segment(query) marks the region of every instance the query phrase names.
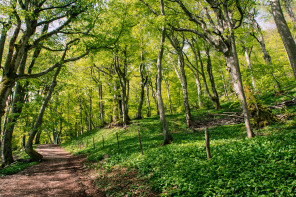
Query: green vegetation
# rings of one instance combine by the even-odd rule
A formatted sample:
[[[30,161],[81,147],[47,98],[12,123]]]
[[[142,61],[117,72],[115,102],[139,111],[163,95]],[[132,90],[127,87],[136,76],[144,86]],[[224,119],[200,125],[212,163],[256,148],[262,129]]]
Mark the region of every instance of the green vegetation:
[[[87,133],[78,138],[62,145],[68,150],[80,154],[88,154],[89,161],[94,162],[94,167],[110,170],[117,166],[137,169],[139,177],[145,177],[153,190],[165,196],[240,196],[267,196],[271,194],[278,196],[292,196],[296,191],[296,115],[284,122],[278,122],[255,131],[257,136],[251,139],[246,139],[245,126],[241,124],[214,126],[209,129],[211,144],[212,159],[208,160],[206,156],[204,136],[203,130],[195,132],[186,129],[184,114],[167,116],[174,140],[172,144],[165,146],[161,146],[162,137],[161,128],[158,117],[148,118],[141,120],[135,120],[127,129],[119,128],[104,129]],[[200,110],[193,112],[194,119],[202,119],[210,113],[219,113],[230,110],[224,105],[222,110],[218,112],[214,110]],[[138,139],[138,130],[140,130],[144,153],[142,157]],[[286,113],[292,114],[296,112],[295,106],[285,109]],[[116,135],[118,131],[120,149],[118,151]],[[96,150],[93,147],[93,137],[95,141]],[[102,142],[102,134],[104,138],[104,149]],[[283,99],[278,95],[277,101]]]
[[[11,175],[19,172],[24,170],[26,168],[37,164],[39,162],[35,162],[29,161],[29,156],[23,151],[14,151],[13,153],[16,158],[18,158],[18,161],[2,169],[0,169],[0,176],[2,176]]]

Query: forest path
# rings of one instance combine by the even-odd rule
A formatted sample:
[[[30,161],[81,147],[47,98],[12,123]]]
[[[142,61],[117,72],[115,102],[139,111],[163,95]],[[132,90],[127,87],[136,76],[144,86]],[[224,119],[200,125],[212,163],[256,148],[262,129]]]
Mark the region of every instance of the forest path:
[[[87,196],[105,196],[98,194],[94,186],[94,185],[85,172],[87,171],[83,164],[86,160],[85,156],[73,156],[57,145],[39,145],[36,150],[44,156],[43,161],[36,165],[28,168],[23,171],[13,175],[2,177],[0,177],[0,197],[13,197],[24,196],[28,197],[58,196],[80,197]]]

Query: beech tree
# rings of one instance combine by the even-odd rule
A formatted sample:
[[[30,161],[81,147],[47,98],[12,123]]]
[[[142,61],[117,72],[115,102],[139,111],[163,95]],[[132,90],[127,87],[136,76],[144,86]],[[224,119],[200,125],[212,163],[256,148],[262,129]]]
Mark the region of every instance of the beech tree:
[[[286,50],[288,58],[294,74],[294,78],[296,79],[296,44],[294,39],[288,26],[282,11],[281,6],[279,0],[270,0],[270,4],[272,12],[273,17],[277,27],[279,33]]]
[[[236,2],[226,0],[222,2],[214,0],[206,0],[207,4],[203,4],[198,2],[195,3],[203,10],[196,15],[190,7],[187,1],[176,0],[175,3],[180,7],[183,12],[187,17],[189,21],[196,25],[196,28],[188,27],[174,27],[175,31],[191,32],[197,35],[206,41],[215,48],[219,52],[223,53],[225,60],[227,64],[227,68],[231,76],[234,89],[237,95],[239,96],[244,117],[247,133],[249,138],[254,136],[251,126],[250,121],[250,116],[244,92],[241,76],[238,57],[237,54],[235,42],[235,30],[241,26],[244,17],[243,6],[249,6],[246,4],[241,5],[239,1],[234,1]]]

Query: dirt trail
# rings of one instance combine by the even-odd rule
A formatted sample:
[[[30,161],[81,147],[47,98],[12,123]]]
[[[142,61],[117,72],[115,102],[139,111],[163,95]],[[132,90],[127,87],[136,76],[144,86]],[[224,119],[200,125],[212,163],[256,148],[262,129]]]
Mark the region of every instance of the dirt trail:
[[[72,155],[56,145],[38,145],[37,151],[43,155],[44,157],[43,161],[37,165],[28,168],[23,171],[11,176],[0,177],[0,197],[10,197],[27,196],[33,197],[54,196],[68,197],[99,196],[105,196],[98,193],[97,192],[92,182],[85,173],[86,169],[82,167],[86,157]]]

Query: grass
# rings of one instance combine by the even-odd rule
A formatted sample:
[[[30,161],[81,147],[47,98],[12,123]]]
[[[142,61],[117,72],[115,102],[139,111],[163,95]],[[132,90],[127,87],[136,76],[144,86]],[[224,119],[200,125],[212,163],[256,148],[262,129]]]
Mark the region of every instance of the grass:
[[[247,139],[244,124],[218,126],[210,128],[211,149],[212,159],[207,159],[203,132],[192,132],[186,128],[184,113],[175,115],[167,116],[168,122],[174,139],[172,144],[165,146],[161,146],[163,138],[160,123],[158,117],[146,118],[142,120],[135,120],[127,129],[119,128],[104,129],[83,134],[78,138],[62,145],[68,150],[78,154],[88,153],[88,159],[93,162],[96,168],[104,168],[108,172],[115,168],[121,168],[136,169],[139,177],[144,178],[148,181],[151,189],[162,196],[267,196],[271,195],[282,196],[293,196],[296,192],[296,120],[295,116],[283,123],[277,123],[255,131],[258,135],[251,139]],[[194,119],[203,118],[209,113],[219,113],[224,111],[204,110],[191,112]],[[138,130],[140,130],[144,152],[141,156],[138,138]],[[291,114],[296,113],[295,109],[292,107],[284,110]],[[117,146],[116,132],[118,132],[120,151]],[[128,191],[120,193],[122,196],[129,195]],[[102,136],[103,134],[105,145],[103,149]],[[95,150],[92,143],[95,138]],[[269,100],[274,103],[274,98]],[[112,191],[108,192],[112,197]]]
[[[37,164],[39,162],[33,162],[23,161],[19,161],[21,162],[16,162],[2,169],[0,169],[0,176],[2,176],[11,175],[19,172],[24,170],[25,169],[29,167]],[[26,160],[24,159],[29,159],[29,156],[24,152],[26,151],[15,151],[14,150],[13,155],[19,159]]]

